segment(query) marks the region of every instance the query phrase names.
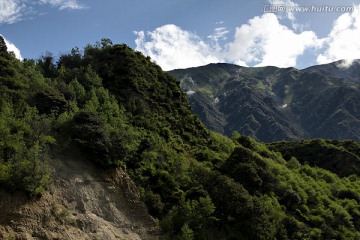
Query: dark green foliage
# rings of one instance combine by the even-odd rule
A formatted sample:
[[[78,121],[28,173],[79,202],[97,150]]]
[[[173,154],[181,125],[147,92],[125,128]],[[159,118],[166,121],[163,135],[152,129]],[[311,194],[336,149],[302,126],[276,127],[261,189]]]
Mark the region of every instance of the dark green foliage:
[[[50,88],[46,88],[41,91],[37,93],[34,97],[32,101],[38,110],[40,114],[52,114],[50,113],[60,114],[66,111],[68,107],[68,103],[67,102],[62,94],[57,92]]]
[[[160,217],[163,212],[165,205],[162,201],[160,194],[155,194],[150,190],[149,190],[145,192],[144,197],[144,201],[145,203],[148,207],[149,213],[153,216]]]
[[[80,52],[80,49],[76,47],[72,49],[70,54],[65,54],[61,56],[58,62],[58,67],[64,67],[68,69],[80,68],[82,64],[82,56]]]
[[[194,234],[190,227],[186,224],[181,228],[181,233],[179,237],[177,238],[180,240],[193,240],[194,238]]]
[[[26,87],[23,81],[21,81],[19,74],[16,70],[16,64],[12,61],[8,59],[1,57],[0,58],[0,69],[1,73],[0,78],[1,82],[0,83],[0,92],[1,96],[6,96],[12,102],[17,102],[24,98],[24,88]]]
[[[167,128],[176,133],[189,140],[193,138],[206,139],[209,134],[197,118],[193,116],[190,109],[187,104],[187,100],[185,95],[179,88],[179,82],[168,74],[163,72],[157,65],[151,62],[139,52],[135,52],[125,45],[118,45],[110,46],[106,44],[100,49],[93,46],[89,46],[85,49],[84,60],[85,64],[90,64],[103,80],[104,86],[114,94],[119,102],[132,115],[132,119],[134,125],[155,131],[159,133]]]
[[[71,124],[72,128],[71,135],[73,140],[87,156],[88,158],[102,166],[106,166],[109,161],[110,156],[110,139],[107,135],[105,131],[104,123],[100,120],[96,113],[92,112],[83,112],[85,111],[76,113],[73,120]]]
[[[6,54],[7,50],[7,47],[4,39],[1,35],[0,38],[0,52],[4,53],[5,52]]]
[[[13,56],[9,55],[4,58],[0,56],[0,137],[0,186],[8,191],[23,190],[32,195],[37,195],[42,193],[48,185],[50,172],[47,163],[49,156],[49,146],[55,143],[55,139],[51,135],[51,126],[50,128],[51,117],[44,118],[39,115],[37,109],[30,107],[27,103],[27,101],[33,93],[32,90],[37,88],[42,85],[44,79],[35,69],[34,63],[26,62],[22,63],[17,60]]]
[[[282,217],[280,206],[276,200],[270,197],[256,197],[251,195],[243,186],[232,179],[221,174],[204,169],[200,169],[195,172],[196,179],[205,187],[211,197],[215,207],[215,213],[214,217],[218,219],[216,224],[212,226],[211,234],[215,234],[226,235],[228,239],[270,239],[277,233]]]
[[[162,222],[163,229],[170,233],[175,237],[180,232],[180,239],[184,232],[184,226],[188,226],[189,229],[190,225],[193,233],[197,238],[205,239],[211,235],[204,230],[212,226],[216,219],[212,216],[215,210],[215,207],[211,200],[212,199],[208,197],[202,198],[202,197],[196,200],[189,200],[185,201],[183,198],[178,205],[174,206],[165,217]]]
[[[34,196],[45,191],[50,181],[50,169],[47,161],[57,161],[52,156],[76,149],[87,159],[98,166],[100,172],[104,168],[122,167],[135,182],[150,213],[159,220],[166,236],[173,239],[360,239],[360,194],[359,162],[360,144],[352,141],[319,140],[265,144],[257,142],[254,138],[246,137],[234,132],[232,140],[219,134],[208,131],[191,111],[185,95],[180,89],[178,81],[163,71],[148,58],[124,45],[113,45],[109,39],[103,39],[100,43],[89,45],[83,51],[75,48],[68,54],[62,55],[55,65],[50,54],[37,61],[32,60],[18,61],[12,56],[0,57],[0,191],[25,191]],[[246,114],[246,131],[251,132],[263,125],[263,120],[272,122],[272,128],[260,130],[267,133],[270,140],[274,133],[282,134],[288,131],[274,121],[283,115],[276,113],[269,118],[258,109],[266,109],[258,101],[253,101],[254,106],[246,105],[239,114]],[[276,72],[275,68],[265,68],[260,71],[248,72],[249,76],[256,74],[255,79],[260,79],[266,73]],[[239,85],[245,94],[237,97],[255,99],[248,86]],[[280,92],[291,78],[275,84],[276,91]],[[226,75],[233,68],[223,65],[222,75]],[[201,87],[201,93],[213,94],[211,88]],[[276,104],[262,92],[263,100],[271,104]],[[221,124],[221,115],[208,120]],[[286,127],[296,132],[296,128],[290,124]],[[237,83],[228,83],[231,88],[237,87]],[[249,113],[257,108],[259,115]],[[288,69],[290,75],[296,75],[292,69]],[[200,77],[209,78],[200,72]],[[317,85],[319,89],[323,86],[322,82]]]
[[[317,166],[333,172],[341,176],[347,176],[360,173],[360,157],[359,153],[360,147],[358,143],[348,141],[346,142],[317,139],[315,140],[308,140],[296,142],[280,142],[268,144],[269,148],[275,151],[281,152],[283,156],[286,160],[290,160],[291,157],[295,157],[299,162],[308,164],[312,166]]]
[[[19,190],[24,190],[32,195],[37,195],[42,193],[45,189],[49,181],[49,176],[50,172],[47,163],[49,155],[47,146],[56,142],[52,137],[48,135],[50,128],[48,120],[38,116],[36,110],[31,108],[26,107],[22,113],[16,113],[17,110],[15,106],[2,101],[0,104],[0,135],[2,136],[0,142],[0,187],[4,188],[10,191]]]
[[[222,171],[230,176],[235,180],[240,183],[252,192],[255,193],[261,191],[265,192],[266,191],[273,190],[274,186],[276,183],[276,176],[273,175],[269,169],[265,161],[256,153],[247,148],[240,146],[236,148],[230,157],[225,163],[222,167]]]
[[[0,57],[9,57],[9,53],[8,53],[6,44],[4,39],[0,34]]]
[[[290,158],[288,163],[285,163],[280,154],[270,151],[265,144],[258,143],[250,138],[240,136],[237,140],[240,144],[222,166],[220,170],[224,174],[229,176],[244,187],[248,191],[253,202],[262,204],[261,211],[256,215],[261,220],[256,224],[264,223],[273,224],[263,226],[268,233],[264,239],[273,239],[270,237],[275,235],[277,239],[326,239],[330,238],[343,239],[356,239],[359,235],[357,221],[358,217],[353,208],[358,209],[359,199],[355,189],[351,190],[358,181],[356,175],[341,179],[336,175],[319,168],[313,168],[307,165],[301,165],[295,157]],[[261,231],[250,230],[260,234],[255,236],[251,235],[246,235],[245,239],[261,239]],[[266,201],[271,207],[272,211],[263,213]],[[287,143],[291,147],[294,143],[281,142],[281,146],[285,151]],[[352,151],[356,151],[355,144],[347,144],[351,146]],[[332,142],[343,146],[346,142]],[[273,150],[275,144],[269,144]],[[214,195],[210,194],[215,204]],[[316,152],[327,152],[321,149]],[[245,233],[238,233],[238,237]],[[341,160],[335,156],[334,159]],[[252,221],[250,216],[248,222]],[[276,216],[274,220],[271,216]]]
[[[43,56],[37,60],[37,66],[45,78],[52,78],[56,76],[57,72],[56,67],[53,61],[54,61],[54,58],[51,53],[47,53],[47,54]]]

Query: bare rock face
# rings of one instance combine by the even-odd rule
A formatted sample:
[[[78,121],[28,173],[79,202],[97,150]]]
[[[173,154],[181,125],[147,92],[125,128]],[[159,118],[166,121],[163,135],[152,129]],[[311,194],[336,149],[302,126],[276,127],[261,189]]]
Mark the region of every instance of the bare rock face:
[[[38,200],[30,200],[22,193],[14,194],[0,193],[0,207],[1,211],[0,218],[0,239],[14,238],[19,239],[91,239],[126,239],[130,240],[149,239],[161,239],[159,227],[154,219],[149,214],[137,191],[136,186],[123,170],[117,169],[105,171],[97,169],[87,161],[76,159],[61,158],[52,161],[54,167],[53,182],[48,192]]]

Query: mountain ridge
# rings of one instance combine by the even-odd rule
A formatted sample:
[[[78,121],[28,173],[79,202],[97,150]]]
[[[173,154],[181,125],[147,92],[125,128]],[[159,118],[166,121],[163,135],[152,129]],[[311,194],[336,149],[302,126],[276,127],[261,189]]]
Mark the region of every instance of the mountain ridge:
[[[355,60],[349,68],[345,68],[340,65],[343,61],[306,68],[301,70],[294,68],[280,68],[271,66],[250,68],[225,63],[213,64],[195,68],[173,70],[169,72],[180,81],[182,89],[187,93],[189,101],[194,111],[210,129],[230,136],[233,131],[252,136],[261,141],[268,142],[282,140],[292,140],[312,138],[327,138],[360,140],[360,119],[358,114],[359,108],[352,103],[356,102],[360,84],[360,69],[359,60]],[[340,130],[335,129],[340,125]],[[270,133],[269,129],[274,129]]]

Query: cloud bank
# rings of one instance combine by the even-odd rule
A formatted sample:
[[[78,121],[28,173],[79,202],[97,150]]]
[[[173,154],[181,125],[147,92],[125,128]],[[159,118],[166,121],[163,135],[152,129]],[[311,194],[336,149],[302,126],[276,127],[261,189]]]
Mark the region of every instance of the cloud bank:
[[[136,46],[136,50],[140,51],[149,56],[159,64],[165,70],[198,66],[210,63],[223,62],[230,62],[245,66],[260,66],[271,65],[283,67],[295,66],[297,58],[307,49],[312,48],[319,48],[322,43],[313,31],[306,31],[299,33],[285,26],[280,24],[277,16],[273,14],[265,14],[262,16],[251,19],[248,23],[236,28],[233,40],[226,42],[223,46],[219,45],[219,40],[228,40],[227,35],[229,32],[225,27],[216,28],[213,34],[207,37],[211,41],[205,41],[195,34],[184,30],[177,26],[173,25],[165,25],[145,34],[143,31],[137,32]]]
[[[314,31],[303,31],[296,22],[296,16],[292,13],[287,13],[280,16],[273,13],[268,13],[252,18],[246,23],[236,28],[233,36],[229,37],[229,30],[224,27],[215,28],[214,33],[204,39],[191,32],[184,30],[177,26],[171,24],[165,25],[148,32],[140,31],[136,32],[136,50],[140,51],[149,56],[165,70],[192,67],[219,62],[227,62],[245,66],[261,66],[296,67],[298,59],[307,51],[312,51],[315,55],[316,62],[320,64],[328,63],[341,59],[345,59],[343,66],[350,65],[353,59],[360,58],[360,5],[351,13],[345,13],[336,19],[326,38],[319,38]],[[296,4],[289,0],[270,0],[274,4]],[[285,18],[290,21],[290,28],[280,21]]]

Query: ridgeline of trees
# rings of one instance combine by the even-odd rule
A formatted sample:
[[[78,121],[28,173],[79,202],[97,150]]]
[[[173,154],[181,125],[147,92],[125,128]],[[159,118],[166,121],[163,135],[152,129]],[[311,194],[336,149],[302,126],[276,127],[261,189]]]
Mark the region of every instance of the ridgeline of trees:
[[[91,162],[104,169],[118,167],[124,168],[136,183],[151,215],[159,219],[162,228],[169,239],[356,239],[360,239],[360,184],[358,162],[360,155],[360,147],[358,143],[351,142],[316,140],[292,143],[282,142],[264,145],[251,138],[234,133],[231,139],[207,130],[191,110],[184,94],[180,89],[179,83],[148,58],[124,45],[114,45],[107,38],[94,45],[88,45],[82,50],[75,48],[68,54],[62,55],[56,62],[50,54],[35,60],[19,61],[0,44],[0,198],[2,191],[25,191],[31,196],[39,196],[46,191],[51,179],[51,171],[48,162],[53,156],[75,147]]]

